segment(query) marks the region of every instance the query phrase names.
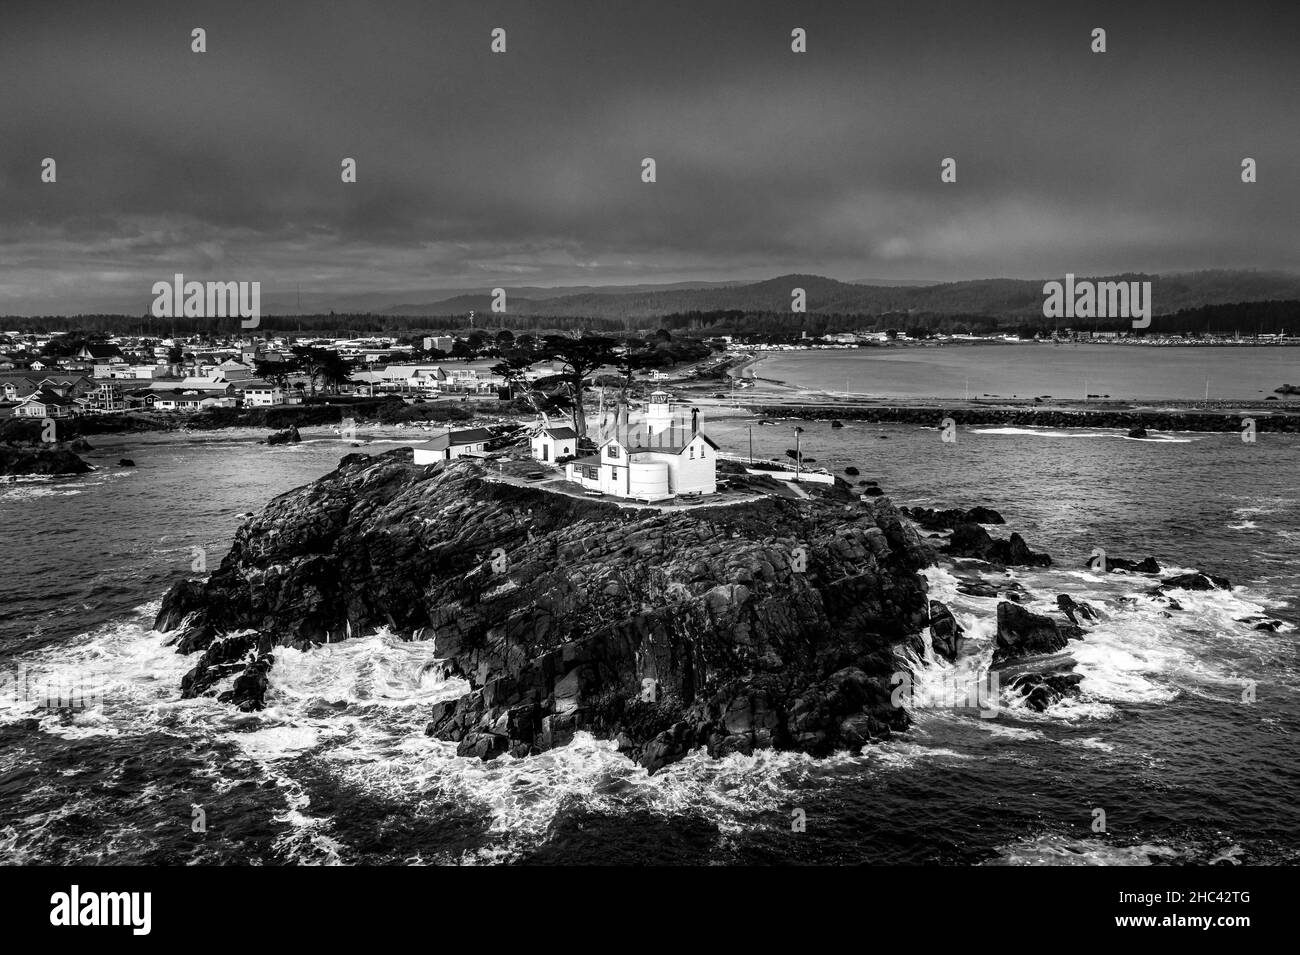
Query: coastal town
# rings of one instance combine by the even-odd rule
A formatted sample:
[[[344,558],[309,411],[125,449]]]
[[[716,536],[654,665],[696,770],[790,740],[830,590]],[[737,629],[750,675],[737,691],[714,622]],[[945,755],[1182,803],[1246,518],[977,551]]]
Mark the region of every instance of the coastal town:
[[[244,409],[299,405],[321,394],[368,397],[396,394],[405,398],[510,398],[520,383],[535,382],[561,373],[563,362],[547,359],[532,362],[520,377],[501,372],[499,358],[517,348],[513,333],[504,330],[493,337],[486,334],[350,338],[275,336],[193,336],[189,337],[101,336],[91,340],[74,334],[0,333],[0,417],[54,418],[150,411],[190,414],[217,408]],[[1156,346],[1292,345],[1300,340],[1285,333],[1260,336],[1220,335],[1140,336],[1111,331],[1091,332],[1066,328],[1051,334],[1017,335],[922,334],[887,331],[840,332],[818,336],[717,336],[703,341],[704,357],[724,366],[736,365],[747,356],[777,352],[1004,343],[1149,345]],[[650,385],[681,374],[684,370],[650,367],[642,375]],[[728,387],[747,388],[755,383],[739,375]],[[614,344],[610,359],[615,362],[629,348]],[[518,345],[527,347],[530,337],[522,334]],[[694,376],[702,369],[690,368],[685,373]]]

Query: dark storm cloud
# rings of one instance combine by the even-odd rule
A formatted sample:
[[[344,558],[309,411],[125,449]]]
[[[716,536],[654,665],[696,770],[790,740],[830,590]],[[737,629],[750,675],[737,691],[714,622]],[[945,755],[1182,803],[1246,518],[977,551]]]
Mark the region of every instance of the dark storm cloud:
[[[175,272],[261,280],[266,290],[336,291],[759,277],[794,271],[857,276],[949,278],[1228,267],[1292,268],[1300,234],[1300,133],[1295,122],[1295,15],[1288,6],[1113,4],[949,4],[606,3],[5,4],[0,42],[0,88],[5,90],[0,170],[0,313],[146,307],[151,282]],[[1246,187],[1238,180],[1243,155],[1260,161],[1260,183]],[[1092,27],[1106,27],[1110,52],[1096,56],[1087,49]],[[58,159],[58,184],[38,182],[42,157]],[[792,27],[808,29],[809,53],[789,52]],[[342,157],[358,159],[358,184],[339,182]],[[509,52],[490,54],[489,32],[507,28]],[[190,29],[206,28],[209,53],[190,53]],[[939,182],[939,161],[957,158],[958,183]],[[659,182],[640,183],[640,159],[656,158]]]

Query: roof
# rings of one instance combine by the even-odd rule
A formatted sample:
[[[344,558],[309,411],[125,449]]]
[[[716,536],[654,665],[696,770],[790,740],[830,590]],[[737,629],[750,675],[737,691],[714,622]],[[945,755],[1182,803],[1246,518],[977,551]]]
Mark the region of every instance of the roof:
[[[62,396],[47,389],[42,389],[22,399],[22,403],[35,403],[59,405],[70,405],[75,403],[73,399]]]
[[[577,437],[577,433],[574,429],[567,427],[558,427],[554,428],[548,428],[542,429],[542,432],[554,439],[569,439]]]
[[[572,459],[568,464],[580,466],[598,466],[602,463],[599,456],[587,456],[587,457]]]
[[[450,447],[463,446],[486,442],[495,436],[487,428],[475,428],[456,431],[448,430],[435,435],[432,439],[420,446],[432,450],[444,450]]]
[[[649,453],[680,454],[685,450],[696,437],[702,438],[706,444],[716,451],[721,447],[702,431],[696,431],[681,444],[649,444],[641,445],[630,443],[627,439],[634,436],[626,433],[621,440],[616,436],[608,437],[601,443],[600,447],[617,440],[621,447],[630,455]],[[657,438],[664,436],[669,432],[660,432],[650,437]],[[636,437],[646,437],[638,432]]]
[[[108,358],[122,354],[116,345],[105,343],[88,343],[84,345],[84,350],[88,352],[92,358]]]

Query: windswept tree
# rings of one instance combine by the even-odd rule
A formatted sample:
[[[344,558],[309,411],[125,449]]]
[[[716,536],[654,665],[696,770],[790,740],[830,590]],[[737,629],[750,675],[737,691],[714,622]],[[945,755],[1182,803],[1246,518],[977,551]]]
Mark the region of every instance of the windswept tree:
[[[541,351],[544,356],[560,362],[565,366],[559,376],[567,384],[572,402],[572,414],[574,429],[580,437],[585,437],[587,429],[583,404],[584,381],[594,371],[602,366],[616,364],[620,359],[614,339],[598,336],[571,337],[555,335],[545,337]]]
[[[291,348],[294,370],[306,376],[311,387],[311,394],[315,395],[317,383],[322,377],[326,361],[330,361],[330,356],[339,357],[337,353],[331,350],[315,346],[296,345]]]
[[[286,387],[291,369],[290,363],[286,361],[271,361],[256,359],[254,363],[254,373],[259,379],[264,380],[282,389]]]
[[[538,413],[542,414],[542,409],[535,392],[527,377],[528,372],[537,359],[537,355],[530,350],[516,348],[501,351],[499,361],[489,369],[492,373],[503,378],[512,391],[512,396],[517,390],[523,394]]]
[[[320,374],[323,381],[329,390],[337,394],[339,386],[348,382],[355,366],[355,362],[342,356],[336,351],[329,350],[320,365]]]

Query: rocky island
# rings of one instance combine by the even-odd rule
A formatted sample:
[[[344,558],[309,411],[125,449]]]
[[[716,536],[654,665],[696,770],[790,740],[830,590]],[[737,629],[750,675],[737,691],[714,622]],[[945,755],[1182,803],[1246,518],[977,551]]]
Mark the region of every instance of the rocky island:
[[[488,758],[506,752],[521,755],[564,744],[580,729],[617,740],[619,748],[653,770],[701,745],[716,754],[770,746],[821,754],[881,737],[907,724],[906,712],[891,705],[889,675],[899,669],[894,648],[915,642],[931,613],[921,570],[935,554],[886,498],[860,499],[844,484],[817,489],[805,500],[759,494],[739,506],[720,504],[671,509],[635,507],[511,483],[473,461],[417,467],[408,448],[377,456],[347,455],[335,472],[276,499],[238,530],[231,552],[208,580],[178,582],[166,596],[156,622],[182,652],[200,654],[183,685],[184,696],[200,695],[233,677],[220,698],[246,709],[260,708],[277,645],[305,648],[385,626],[412,639],[433,640],[448,673],[465,678],[472,689],[461,698],[432,708],[427,732],[457,742],[462,753]]]

